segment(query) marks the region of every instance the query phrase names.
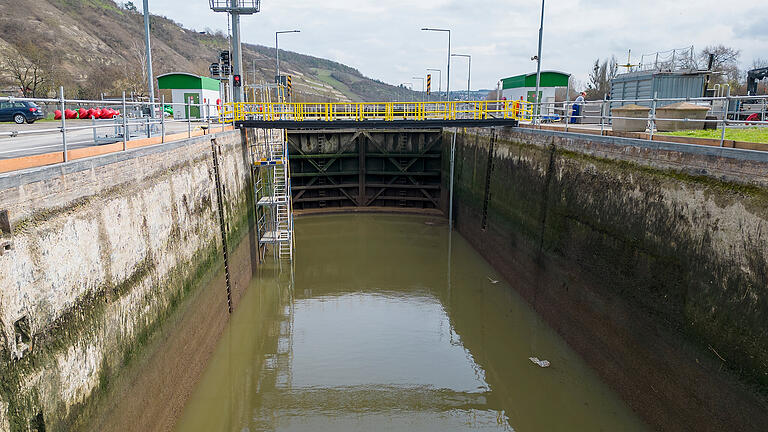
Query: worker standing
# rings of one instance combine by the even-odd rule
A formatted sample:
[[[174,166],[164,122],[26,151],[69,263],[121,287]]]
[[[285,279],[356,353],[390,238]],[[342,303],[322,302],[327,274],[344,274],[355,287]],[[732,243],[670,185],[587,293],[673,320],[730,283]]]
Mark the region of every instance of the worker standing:
[[[573,109],[573,114],[571,118],[571,124],[577,123],[578,124],[582,123],[582,108],[585,103],[585,98],[586,94],[585,92],[581,92],[574,102]]]

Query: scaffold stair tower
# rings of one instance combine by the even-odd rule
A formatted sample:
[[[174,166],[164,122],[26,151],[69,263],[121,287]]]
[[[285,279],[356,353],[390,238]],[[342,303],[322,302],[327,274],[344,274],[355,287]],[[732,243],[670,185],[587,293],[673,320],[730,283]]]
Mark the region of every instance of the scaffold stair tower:
[[[294,245],[293,226],[293,212],[291,200],[290,173],[288,154],[288,148],[285,131],[281,130],[279,139],[275,140],[274,133],[278,132],[266,129],[257,130],[257,137],[251,151],[254,160],[255,196],[257,220],[257,227],[260,246],[271,247],[273,253],[279,261],[292,261]]]

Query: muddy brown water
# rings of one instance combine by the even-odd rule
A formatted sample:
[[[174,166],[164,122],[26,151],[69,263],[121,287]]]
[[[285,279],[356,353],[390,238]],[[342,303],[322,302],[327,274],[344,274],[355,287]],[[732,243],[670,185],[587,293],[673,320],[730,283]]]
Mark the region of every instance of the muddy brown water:
[[[296,220],[296,255],[294,269],[262,265],[224,329],[206,368],[176,422],[175,431],[342,431],[363,430],[392,431],[411,430],[430,431],[499,430],[532,431],[640,431],[648,428],[472,248],[456,233],[450,235],[444,223],[420,216],[360,215],[307,216]],[[529,357],[550,361],[546,369],[534,364]]]

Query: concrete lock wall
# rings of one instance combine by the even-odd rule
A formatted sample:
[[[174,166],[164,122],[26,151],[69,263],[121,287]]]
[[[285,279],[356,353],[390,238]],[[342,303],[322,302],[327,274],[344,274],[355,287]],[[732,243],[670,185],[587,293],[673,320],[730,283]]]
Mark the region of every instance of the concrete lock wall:
[[[455,211],[458,230],[525,296],[530,303],[652,427],[659,430],[763,430],[768,421],[766,397],[768,386],[768,243],[768,154],[744,150],[724,149],[523,129],[500,130],[489,162],[490,134],[489,129],[459,132],[456,153]],[[443,185],[447,190],[448,148],[444,146]]]
[[[248,143],[254,135],[233,131],[72,162],[60,165],[0,176],[0,220],[6,210],[11,231],[2,233],[0,240],[11,244],[0,256],[0,376],[0,431],[24,431],[44,426],[46,430],[69,430],[83,424],[94,403],[130,360],[138,356],[148,339],[178,305],[196,289],[196,283],[205,270],[219,264],[221,243],[211,141],[214,136],[219,145],[226,220],[231,243],[245,236],[252,222],[251,177]]]

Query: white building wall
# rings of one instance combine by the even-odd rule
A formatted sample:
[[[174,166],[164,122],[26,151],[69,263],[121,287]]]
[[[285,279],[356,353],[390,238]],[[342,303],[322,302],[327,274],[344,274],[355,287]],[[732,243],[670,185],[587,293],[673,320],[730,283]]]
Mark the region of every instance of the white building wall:
[[[212,118],[218,117],[219,113],[217,102],[220,98],[220,95],[218,91],[203,89],[172,89],[172,98],[174,115],[173,118],[177,120],[186,120],[186,108],[181,104],[186,104],[187,102],[184,98],[184,94],[195,93],[200,96],[201,110],[201,119],[205,119],[208,112]]]
[[[528,100],[528,92],[535,92],[535,87],[519,87],[521,88],[504,89],[501,96],[510,101],[517,101],[521,100],[526,101]],[[540,87],[540,91],[542,94],[542,102],[547,103],[554,103],[555,99],[556,87]],[[542,110],[543,115],[550,115],[554,113],[554,105],[546,105]]]

